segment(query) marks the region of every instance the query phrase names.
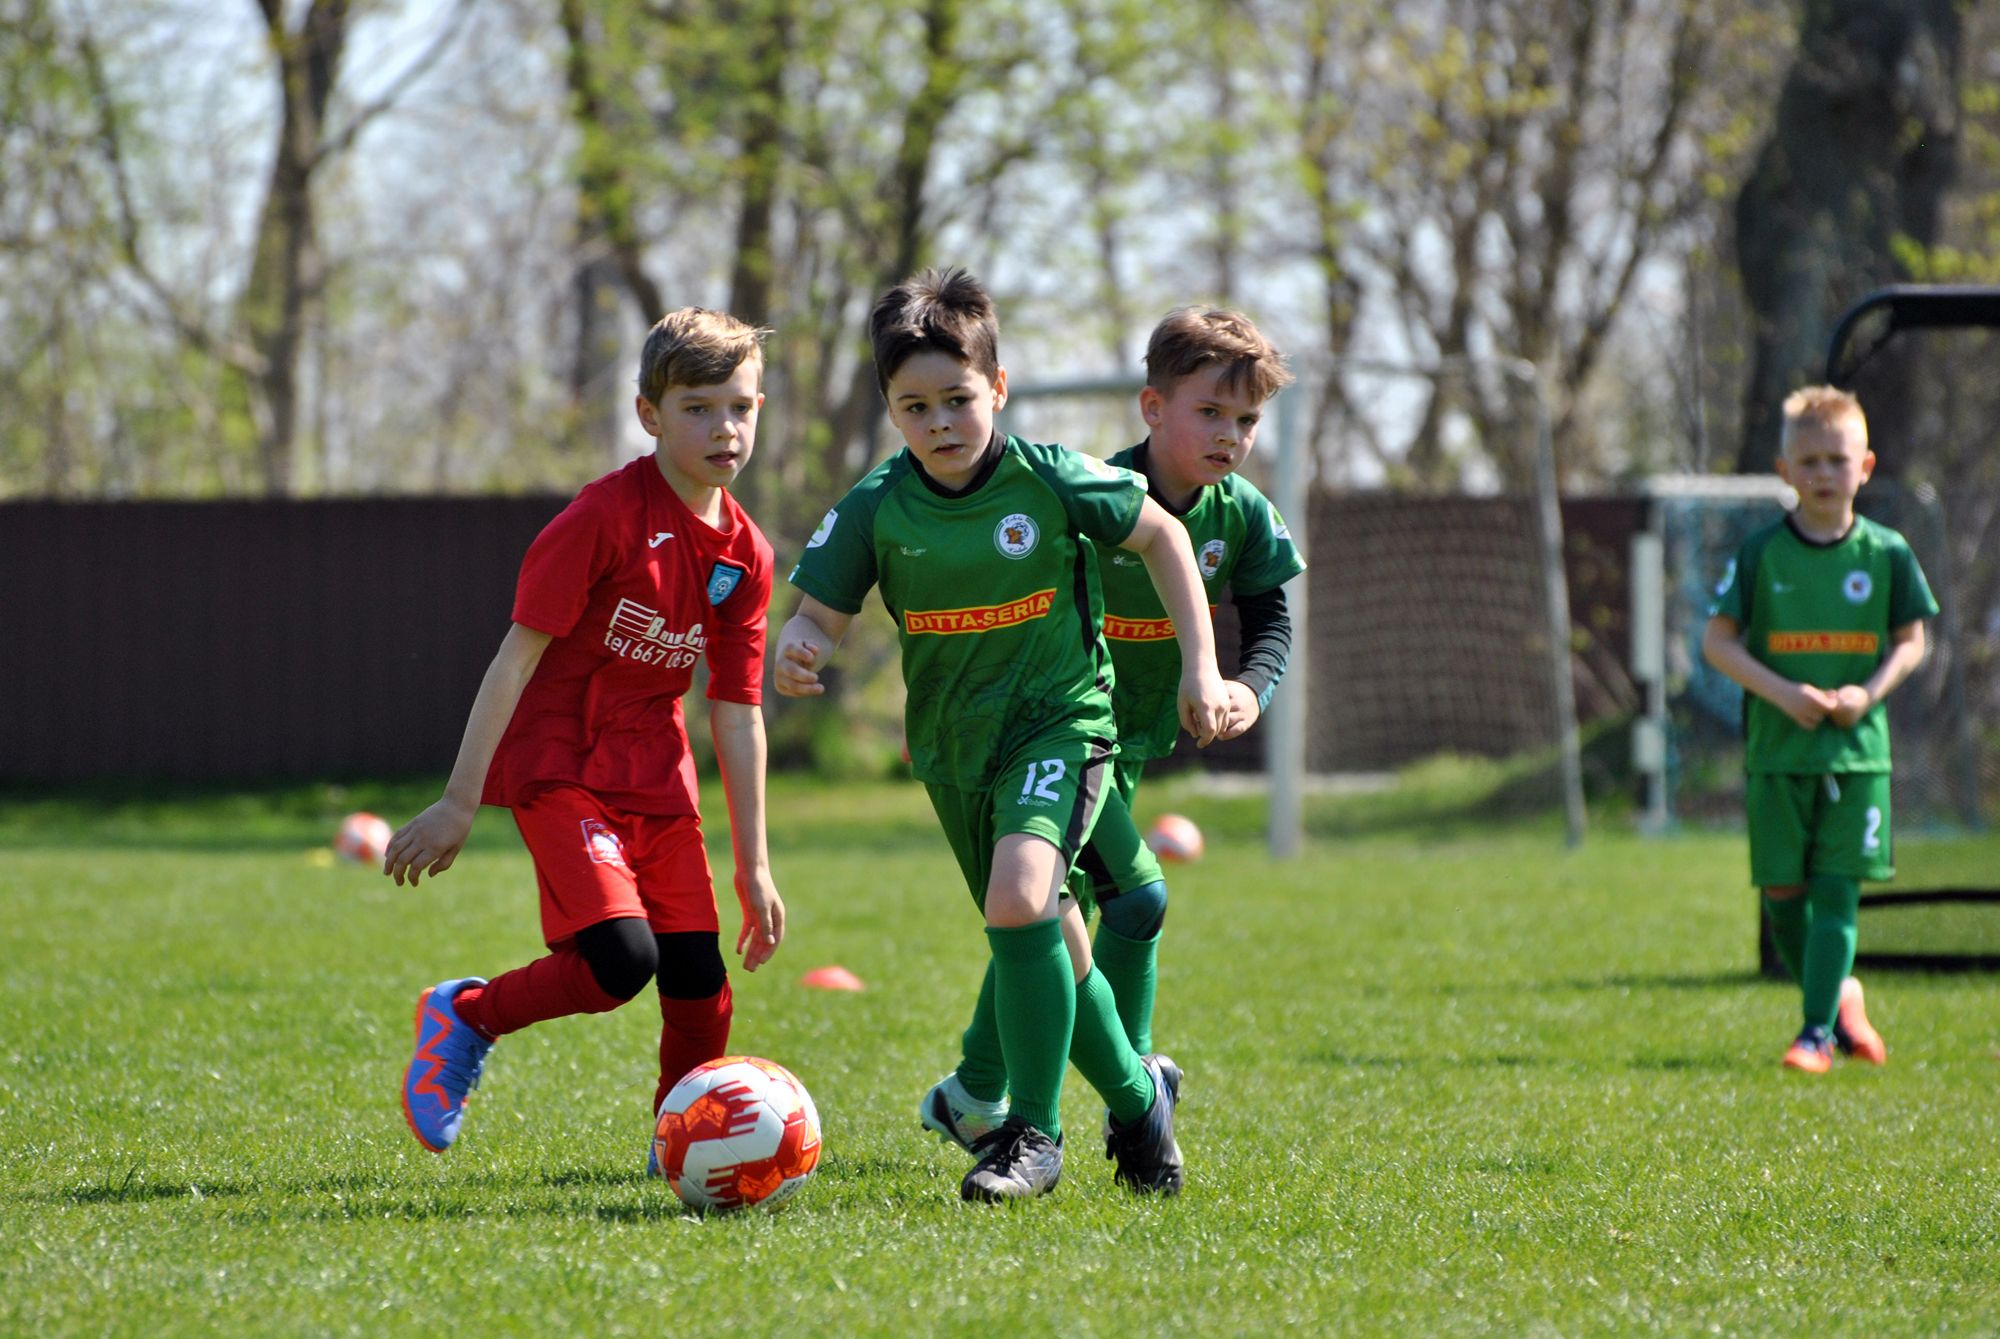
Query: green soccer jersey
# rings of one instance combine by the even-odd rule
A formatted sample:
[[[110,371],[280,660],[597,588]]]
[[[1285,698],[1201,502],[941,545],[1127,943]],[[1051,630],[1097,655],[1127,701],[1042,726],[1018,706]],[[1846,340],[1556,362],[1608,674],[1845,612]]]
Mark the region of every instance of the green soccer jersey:
[[[927,476],[906,448],[861,479],[822,520],[789,578],[800,589],[840,613],[857,613],[870,586],[877,586],[897,625],[907,692],[906,731],[914,772],[924,782],[970,789],[986,787],[1016,749],[1054,727],[1112,738],[1111,662],[1099,633],[1103,607],[1092,539],[1113,546],[1130,536],[1145,500],[1143,478],[1060,446],[1032,444],[1010,436],[998,438],[987,463],[964,492],[949,494]]]
[[[1179,728],[1178,707],[1181,661],[1172,623],[1140,557],[1123,550],[1105,548],[1098,557],[1105,602],[1104,630],[1117,674],[1114,702],[1121,757],[1151,760],[1172,753]],[[1270,591],[1304,570],[1304,563],[1275,507],[1247,479],[1235,474],[1199,490],[1186,512],[1177,514],[1187,530],[1211,610],[1225,587],[1237,594],[1252,595]],[[1147,442],[1113,455],[1110,464],[1146,473]]]
[[[1789,680],[1828,689],[1865,682],[1889,651],[1891,631],[1940,611],[1908,543],[1895,531],[1857,516],[1846,537],[1825,545],[1801,537],[1787,517],[1746,539],[1721,580],[1710,613],[1734,619],[1752,656]],[[1826,722],[1804,731],[1773,704],[1746,693],[1746,768],[1753,773],[1889,772],[1891,743],[1884,704],[1878,703],[1850,730]]]

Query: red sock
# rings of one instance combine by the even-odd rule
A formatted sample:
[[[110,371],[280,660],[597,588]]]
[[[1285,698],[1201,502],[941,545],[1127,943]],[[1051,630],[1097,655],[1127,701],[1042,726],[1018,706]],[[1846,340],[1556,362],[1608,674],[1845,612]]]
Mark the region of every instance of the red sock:
[[[609,1012],[626,1002],[602,990],[581,954],[572,949],[556,952],[494,978],[483,986],[466,987],[454,998],[454,1009],[462,1020],[492,1040],[544,1020],[576,1014]]]
[[[660,996],[663,1023],[660,1044],[660,1077],[652,1108],[656,1113],[670,1088],[693,1067],[725,1055],[733,1010],[731,988],[726,979],[721,989],[715,996],[697,1000],[681,1000]]]

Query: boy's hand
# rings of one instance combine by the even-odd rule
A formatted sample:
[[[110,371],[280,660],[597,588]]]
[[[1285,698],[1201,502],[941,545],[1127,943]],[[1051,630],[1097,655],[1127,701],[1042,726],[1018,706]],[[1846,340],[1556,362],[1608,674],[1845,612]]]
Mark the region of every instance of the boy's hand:
[[[1834,694],[1810,684],[1795,683],[1773,703],[1803,729],[1813,730],[1835,709],[1837,702]]]
[[[1227,680],[1224,684],[1228,699],[1228,719],[1216,737],[1220,740],[1234,739],[1244,733],[1260,719],[1261,712],[1256,695],[1248,686],[1237,680]]]
[[[1182,727],[1194,737],[1198,746],[1205,747],[1219,737],[1229,718],[1230,704],[1226,686],[1211,664],[1192,672],[1183,674],[1179,692],[1179,716]]]
[[[735,949],[742,957],[745,971],[753,972],[776,953],[785,933],[785,909],[781,898],[767,871],[749,874],[739,871],[735,878],[735,886],[744,916]]]
[[[818,671],[826,662],[830,654],[812,635],[794,631],[794,624],[800,620],[794,620],[782,631],[776,654],[773,674],[774,686],[781,695],[796,697],[822,695],[825,690],[819,679]]]
[[[417,886],[422,874],[438,875],[451,867],[469,835],[476,807],[463,805],[447,796],[432,804],[394,834],[385,853],[383,871],[401,885]]]
[[[1835,725],[1842,728],[1852,728],[1866,714],[1873,704],[1867,689],[1859,685],[1848,684],[1839,688],[1832,693],[1833,702],[1827,714]]]

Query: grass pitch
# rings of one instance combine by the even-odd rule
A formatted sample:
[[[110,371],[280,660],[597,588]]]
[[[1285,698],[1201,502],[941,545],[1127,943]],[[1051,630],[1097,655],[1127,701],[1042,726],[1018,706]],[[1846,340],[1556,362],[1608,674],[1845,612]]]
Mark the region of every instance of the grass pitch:
[[[540,1025],[497,1046],[457,1147],[440,1158],[415,1145],[397,1106],[415,992],[440,978],[517,966],[539,950],[529,864],[504,816],[487,812],[456,869],[413,892],[322,855],[335,815],[359,806],[406,818],[426,789],[308,790],[163,803],[0,800],[0,1334],[1067,1333],[1991,1333],[2000,1309],[2000,980],[1988,975],[1870,977],[1870,1002],[1892,1063],[1807,1080],[1777,1066],[1796,1021],[1795,992],[1752,976],[1752,909],[1741,837],[1693,835],[1660,844],[1608,830],[1567,856],[1548,822],[1488,826],[1394,797],[1316,807],[1307,857],[1281,866],[1261,855],[1258,805],[1150,785],[1142,812],[1192,811],[1208,830],[1209,856],[1174,873],[1156,1037],[1189,1073],[1179,1127],[1190,1183],[1178,1200],[1142,1202],[1114,1187],[1096,1135],[1100,1109],[1074,1076],[1065,1096],[1068,1167],[1049,1201],[993,1208],[958,1202],[964,1157],[919,1130],[914,1105],[949,1064],[984,961],[978,922],[917,787],[776,785],[773,848],[792,928],[775,962],[736,983],[735,1048],[787,1063],[816,1096],[827,1150],[816,1180],[782,1213],[695,1220],[642,1171],[657,1021],[650,992],[617,1014]],[[2000,842],[1906,843],[1903,856],[2000,871]],[[803,990],[801,973],[841,962],[870,985],[858,996]]]

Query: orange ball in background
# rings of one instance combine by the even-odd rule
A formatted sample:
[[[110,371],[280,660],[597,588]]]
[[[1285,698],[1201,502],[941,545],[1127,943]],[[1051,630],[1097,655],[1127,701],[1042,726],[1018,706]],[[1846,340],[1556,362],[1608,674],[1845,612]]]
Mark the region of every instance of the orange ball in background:
[[[1148,829],[1144,840],[1159,860],[1171,863],[1183,863],[1198,860],[1204,852],[1204,841],[1201,831],[1193,821],[1181,815],[1169,813],[1160,816]]]

